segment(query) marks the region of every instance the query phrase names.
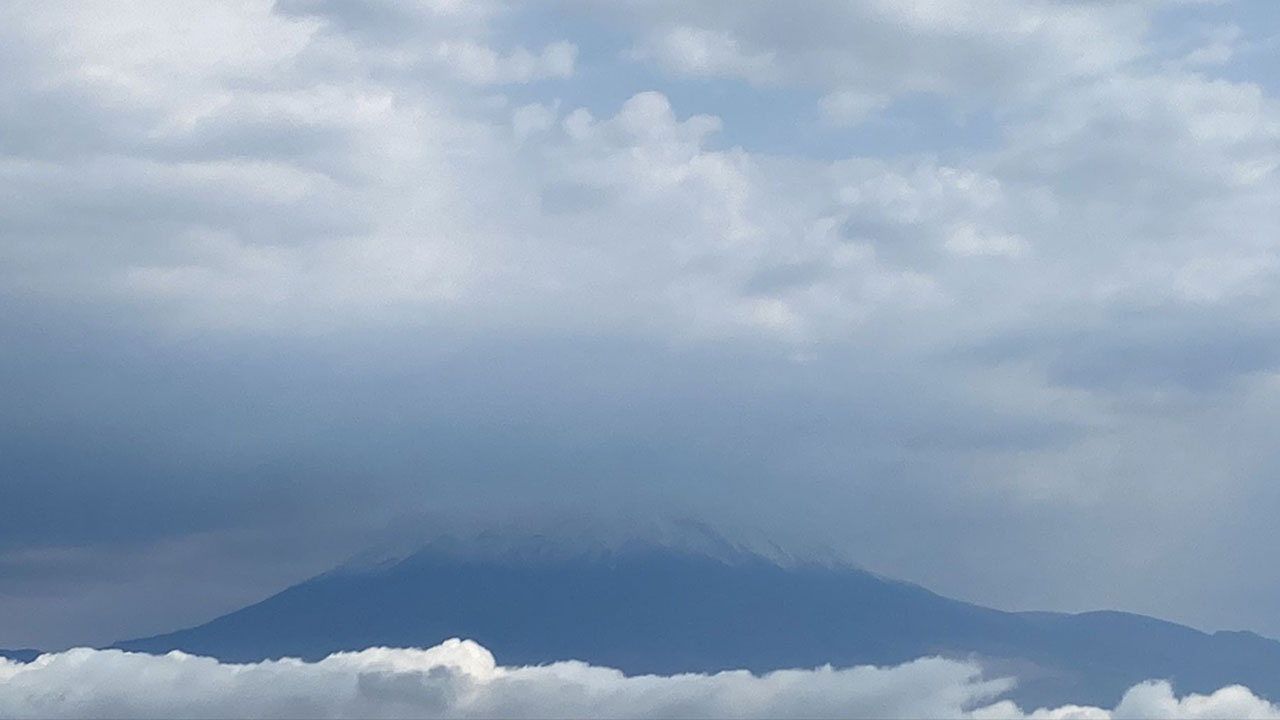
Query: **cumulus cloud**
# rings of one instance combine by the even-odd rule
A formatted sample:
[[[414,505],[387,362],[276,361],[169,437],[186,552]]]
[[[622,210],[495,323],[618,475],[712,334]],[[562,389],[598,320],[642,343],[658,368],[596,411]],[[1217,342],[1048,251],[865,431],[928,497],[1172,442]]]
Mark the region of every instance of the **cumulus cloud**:
[[[334,654],[313,664],[291,659],[236,665],[176,652],[162,656],[82,649],[44,655],[27,665],[0,659],[0,714],[13,718],[103,717],[174,718],[252,717],[279,718],[511,717],[746,718],[758,717],[1005,718],[1280,718],[1280,709],[1236,685],[1205,696],[1176,697],[1168,682],[1149,682],[1131,688],[1113,711],[1073,705],[1025,713],[1010,702],[995,699],[1014,682],[1008,679],[985,679],[976,664],[927,657],[895,667],[824,668],[776,671],[759,676],[743,671],[667,676],[626,676],[615,670],[571,661],[533,667],[503,667],[484,646],[455,638],[430,649],[376,649]]]

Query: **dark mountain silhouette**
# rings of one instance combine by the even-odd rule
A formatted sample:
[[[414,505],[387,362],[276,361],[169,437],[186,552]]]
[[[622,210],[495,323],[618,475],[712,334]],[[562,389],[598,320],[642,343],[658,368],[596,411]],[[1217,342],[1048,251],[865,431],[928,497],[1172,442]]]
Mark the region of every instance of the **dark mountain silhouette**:
[[[447,543],[437,543],[401,561],[360,568],[344,568],[301,583],[263,601],[194,628],[116,644],[119,648],[149,652],[184,651],[238,662],[290,656],[316,660],[334,651],[380,646],[430,646],[450,637],[472,638],[489,648],[502,664],[517,665],[576,659],[640,674],[747,668],[755,672],[822,665],[897,664],[927,655],[979,659],[990,675],[1014,675],[1020,681],[1010,696],[1025,708],[1080,703],[1112,707],[1128,687],[1147,679],[1170,679],[1179,693],[1207,692],[1238,682],[1271,699],[1280,698],[1280,643],[1246,632],[1205,633],[1173,623],[1122,612],[1055,613],[999,611],[942,597],[925,589],[847,566],[778,563],[746,552],[709,554],[652,545],[631,545],[590,556],[538,552],[470,553]]]
[[[41,651],[33,649],[0,649],[0,657],[25,663],[33,660],[41,654]]]

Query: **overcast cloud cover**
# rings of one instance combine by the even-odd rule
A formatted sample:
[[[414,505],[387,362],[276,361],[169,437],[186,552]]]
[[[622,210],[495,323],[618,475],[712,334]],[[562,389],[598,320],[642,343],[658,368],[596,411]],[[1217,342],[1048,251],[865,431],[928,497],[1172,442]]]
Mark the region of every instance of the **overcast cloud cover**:
[[[1246,628],[1280,636],[1280,577],[1272,571],[1280,496],[1280,282],[1279,6],[1273,3],[928,1],[627,3],[278,0],[8,0],[0,11],[0,646],[67,647],[175,629],[259,599],[401,529],[470,528],[588,516],[623,525],[635,518],[687,517],[792,548],[828,548],[865,567],[958,597],[1007,609],[1128,609],[1208,628]]]
[[[1131,688],[1113,710],[1076,705],[1025,712],[1011,702],[994,700],[1012,681],[1000,678],[985,679],[978,665],[929,657],[898,666],[776,671],[759,677],[744,671],[669,676],[625,676],[616,670],[571,661],[531,667],[502,667],[485,647],[455,638],[430,649],[373,648],[353,653],[338,653],[312,664],[290,659],[235,666],[175,651],[164,656],[82,649],[45,655],[27,665],[0,660],[0,714],[12,718],[216,718],[233,717],[292,718],[474,717],[533,718],[600,717],[645,718],[829,717],[1010,719],[1205,718],[1280,719],[1280,709],[1237,685],[1206,695],[1176,696],[1168,682],[1147,682]]]

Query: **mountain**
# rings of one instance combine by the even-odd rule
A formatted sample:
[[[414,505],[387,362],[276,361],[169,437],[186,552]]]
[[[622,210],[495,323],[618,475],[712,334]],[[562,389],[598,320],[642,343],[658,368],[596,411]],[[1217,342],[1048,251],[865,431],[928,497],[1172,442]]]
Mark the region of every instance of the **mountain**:
[[[379,646],[430,646],[450,637],[472,638],[492,650],[502,664],[519,665],[573,659],[618,668],[630,674],[746,669],[761,672],[780,668],[896,664],[927,655],[977,658],[992,675],[1016,675],[1020,684],[1009,696],[1025,708],[1080,703],[1112,708],[1126,688],[1146,679],[1169,678],[1178,692],[1208,692],[1237,682],[1270,699],[1280,698],[1280,643],[1246,632],[1206,633],[1169,622],[1122,612],[1053,613],[999,611],[939,596],[923,588],[846,566],[777,562],[749,553],[704,554],[655,545],[631,545],[589,556],[560,553],[473,553],[439,542],[400,561],[340,569],[303,582],[261,602],[187,630],[117,643],[118,648],[157,653],[174,649],[239,662],[286,656],[318,659],[334,651]]]
[[[31,662],[41,654],[41,651],[33,649],[0,649],[0,658],[17,661],[23,663]]]

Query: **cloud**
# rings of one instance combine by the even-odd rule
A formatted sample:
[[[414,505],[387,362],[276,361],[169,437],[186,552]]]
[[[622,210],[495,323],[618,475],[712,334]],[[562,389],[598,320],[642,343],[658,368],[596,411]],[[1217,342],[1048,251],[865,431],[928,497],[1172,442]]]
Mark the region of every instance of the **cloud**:
[[[760,676],[743,671],[669,676],[626,676],[615,670],[571,661],[533,667],[502,667],[488,650],[473,642],[453,639],[427,650],[376,648],[332,655],[313,664],[287,659],[238,666],[174,651],[164,656],[82,649],[44,655],[27,665],[0,659],[0,714],[13,718],[101,717],[174,718],[249,717],[525,717],[732,718],[742,717],[1031,718],[1280,718],[1280,709],[1236,685],[1205,696],[1176,697],[1167,682],[1147,682],[1129,690],[1114,711],[1074,706],[1037,710],[1027,716],[1009,701],[994,701],[1013,681],[983,678],[978,665],[928,657],[897,666],[777,671]]]
[[[969,599],[1013,608],[1122,606],[1210,627],[1248,625],[1276,634],[1277,581],[1248,570],[1269,560],[1280,455],[1268,431],[1280,421],[1277,260],[1280,129],[1273,79],[1241,67],[1258,30],[1236,5],[1195,8],[1209,22],[1187,42],[1167,43],[1180,16],[1154,3],[955,2],[531,4],[307,0],[84,2],[0,3],[0,369],[0,464],[12,502],[0,505],[0,551],[75,577],[52,559],[83,550],[118,574],[96,586],[86,575],[76,608],[109,591],[121,613],[94,623],[106,638],[159,630],[151,585],[121,582],[169,542],[251,527],[264,544],[188,570],[263,562],[259,595],[296,577],[282,536],[359,517],[367,532],[402,510],[434,509],[500,525],[506,512],[670,507],[711,520],[837,546],[859,563]],[[0,631],[34,645],[77,641],[51,593],[42,630],[0,607]]]
[[[813,4],[800,7],[784,7],[765,2],[672,3],[622,4],[626,24],[642,36],[638,54],[671,73],[732,78],[884,95],[935,93],[965,102],[996,97],[1012,99],[1038,93],[1075,78],[1092,77],[1122,67],[1141,55],[1147,16],[1139,4],[1084,4],[990,0],[969,3],[935,2],[875,2]]]
[[[827,93],[819,101],[819,108],[824,121],[834,126],[852,126],[862,123],[889,105],[889,101],[885,96],[867,94],[846,90]]]
[[[650,37],[643,45],[635,49],[631,56],[641,60],[654,59],[666,69],[677,74],[707,77],[736,77],[755,83],[766,83],[778,76],[772,53],[746,54],[740,49],[738,41],[727,32],[706,30],[687,26],[676,26]]]
[[[464,79],[479,84],[491,84],[521,82],[547,77],[567,77],[572,75],[577,51],[576,46],[563,41],[548,45],[539,53],[533,53],[520,46],[506,55],[500,55],[490,48],[471,42],[443,42],[436,48],[436,59]]]

